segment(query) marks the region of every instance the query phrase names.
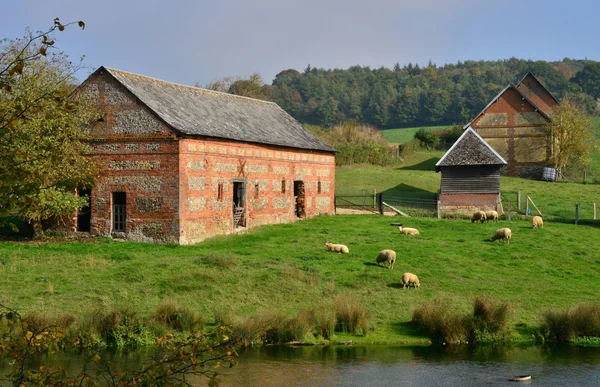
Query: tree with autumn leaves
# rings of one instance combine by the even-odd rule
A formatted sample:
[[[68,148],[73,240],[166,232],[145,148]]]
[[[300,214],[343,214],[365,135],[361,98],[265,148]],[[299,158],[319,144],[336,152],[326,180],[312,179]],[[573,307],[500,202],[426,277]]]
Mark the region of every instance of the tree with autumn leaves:
[[[590,118],[578,108],[574,102],[567,99],[552,110],[552,120],[546,124],[545,128],[550,142],[550,161],[556,169],[559,176],[562,176],[565,168],[570,165],[576,165],[584,168],[589,164],[591,154],[596,145],[594,135],[593,124]]]
[[[52,27],[44,32],[26,32],[24,38],[0,41],[0,217],[19,216],[31,222],[34,227],[34,235],[42,235],[42,221],[53,219],[59,220],[85,205],[87,199],[78,197],[75,188],[91,186],[94,166],[85,156],[88,136],[85,129],[96,120],[96,113],[89,101],[71,96],[76,84],[75,74],[81,67],[81,63],[73,64],[64,53],[57,50],[52,34],[74,24],[84,29],[84,22],[62,24],[57,17]]]

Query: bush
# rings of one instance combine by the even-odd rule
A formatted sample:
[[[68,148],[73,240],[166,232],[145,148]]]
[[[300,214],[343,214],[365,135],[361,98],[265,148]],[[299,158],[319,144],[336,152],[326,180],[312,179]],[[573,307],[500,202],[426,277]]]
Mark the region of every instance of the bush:
[[[508,320],[510,309],[508,304],[504,303],[494,305],[488,297],[478,296],[473,299],[473,314],[464,316],[452,313],[453,307],[437,300],[433,303],[417,308],[413,313],[413,321],[421,330],[427,336],[434,342],[451,344],[466,341],[476,342],[493,341],[507,332]]]
[[[440,139],[438,135],[432,131],[428,130],[424,128],[419,128],[413,138],[418,141],[420,147],[426,149],[431,150],[436,149],[439,143]]]
[[[509,313],[510,309],[508,303],[502,303],[498,305],[493,305],[489,297],[479,296],[473,300],[473,315],[471,319],[466,319],[465,322],[469,340],[473,342],[493,341],[507,331]]]
[[[144,325],[135,312],[126,309],[120,310],[106,311],[102,309],[98,309],[84,315],[81,319],[77,320],[77,326],[71,330],[78,335],[78,339],[83,347],[99,343],[103,343],[111,347],[133,347],[153,342],[152,335]]]
[[[600,304],[580,304],[573,308],[559,311],[546,311],[543,316],[544,321],[541,328],[546,339],[551,341],[566,342],[576,338],[587,337],[600,337]]]
[[[383,166],[387,166],[393,164],[396,160],[394,151],[380,131],[373,127],[366,125],[362,125],[355,121],[348,121],[327,131],[322,130],[317,127],[310,127],[308,128],[323,141],[338,150],[336,157],[336,165],[369,164]]]
[[[466,341],[467,334],[465,328],[464,318],[450,312],[451,308],[437,300],[434,303],[426,305],[416,309],[413,314],[412,322],[417,325],[426,336],[436,343],[457,343],[461,341]]]
[[[205,320],[195,312],[191,311],[187,308],[178,306],[177,302],[173,300],[164,300],[157,308],[152,318],[152,320],[161,324],[169,328],[174,329],[179,332],[187,331],[191,333],[194,333],[202,329]]]
[[[349,333],[367,335],[368,325],[370,317],[369,312],[362,306],[349,297],[338,296],[334,300],[334,308],[337,320],[336,331],[339,331]]]

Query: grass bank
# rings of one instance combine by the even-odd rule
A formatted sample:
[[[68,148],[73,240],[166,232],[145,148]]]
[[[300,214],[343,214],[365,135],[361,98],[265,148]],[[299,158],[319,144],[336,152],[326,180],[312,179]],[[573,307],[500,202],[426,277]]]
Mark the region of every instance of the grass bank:
[[[403,144],[407,143],[413,139],[415,134],[418,130],[422,128],[428,131],[438,130],[447,128],[452,126],[450,125],[443,125],[441,126],[417,127],[402,128],[386,129],[381,130],[382,133],[387,140],[391,143]]]
[[[125,309],[149,320],[164,300],[174,300],[211,324],[217,315],[247,317],[274,312],[294,316],[307,309],[325,309],[336,299],[351,299],[364,307],[370,316],[366,336],[337,333],[331,339],[339,341],[351,339],[357,342],[405,342],[416,343],[426,341],[409,322],[415,308],[442,299],[458,312],[472,311],[472,298],[481,295],[512,306],[513,339],[530,338],[529,327],[538,326],[545,311],[595,301],[600,290],[600,256],[594,247],[600,245],[600,233],[594,227],[547,223],[542,230],[532,231],[527,221],[518,221],[479,225],[464,221],[428,219],[403,219],[405,224],[422,230],[419,237],[400,235],[395,227],[389,225],[391,218],[367,215],[323,216],[291,224],[261,227],[247,234],[218,237],[195,246],[158,245],[102,240],[96,242],[32,243],[0,242],[0,301],[23,312],[37,312],[49,315],[69,314],[77,319],[91,311]],[[375,260],[377,253],[386,248],[397,250],[398,258],[393,271],[377,266]],[[513,228],[513,239],[510,245],[488,242],[495,229],[503,226]],[[402,290],[400,284],[403,271],[416,273],[422,281],[420,289]],[[351,253],[343,255],[327,252],[324,246],[326,240],[348,244]]]

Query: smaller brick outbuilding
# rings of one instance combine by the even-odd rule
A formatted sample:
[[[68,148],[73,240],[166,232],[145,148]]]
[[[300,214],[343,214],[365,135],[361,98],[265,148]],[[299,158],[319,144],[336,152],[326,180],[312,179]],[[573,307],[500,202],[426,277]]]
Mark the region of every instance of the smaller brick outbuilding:
[[[78,219],[78,229],[97,235],[125,237],[131,240],[191,244],[216,235],[230,233],[265,224],[283,223],[334,211],[335,150],[322,142],[276,104],[270,102],[181,85],[115,69],[100,67],[76,90],[78,96],[91,98],[104,115],[89,131],[92,138],[92,149],[89,156],[101,170],[90,193],[92,209],[86,209]]]
[[[469,127],[463,133],[459,138],[436,164],[436,171],[442,174],[439,194],[440,208],[444,212],[469,214],[477,210],[496,210],[501,212],[500,175],[500,169],[507,164],[503,157],[490,146],[479,134]]]

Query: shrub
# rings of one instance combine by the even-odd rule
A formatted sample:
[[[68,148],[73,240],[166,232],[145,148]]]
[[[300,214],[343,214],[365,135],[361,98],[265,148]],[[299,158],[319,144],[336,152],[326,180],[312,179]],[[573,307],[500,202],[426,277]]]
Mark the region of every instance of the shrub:
[[[493,340],[506,332],[508,325],[508,318],[510,309],[508,303],[502,303],[498,305],[493,305],[490,299],[484,296],[479,296],[474,298],[473,303],[473,315],[471,319],[465,319],[465,325],[469,340],[473,342],[478,342]]]
[[[321,336],[323,339],[328,340],[333,336],[337,322],[336,313],[332,308],[324,305],[320,307],[310,310],[304,312],[307,316],[308,320],[312,322],[317,334]]]
[[[576,338],[585,337],[600,337],[600,304],[580,304],[571,309],[555,311],[548,311],[543,314],[544,321],[541,328],[546,339],[561,342],[565,342]]]
[[[188,332],[193,333],[201,330],[204,324],[204,319],[195,312],[191,311],[187,308],[183,307],[179,307],[175,300],[164,300],[157,308],[152,318],[153,321],[158,322],[165,326],[180,332],[188,331]]]
[[[143,323],[138,317],[136,313],[127,309],[108,311],[100,308],[91,312],[85,314],[82,318],[77,321],[77,326],[72,330],[81,340],[81,345],[85,346],[101,342],[112,347],[134,347],[140,345],[146,344],[152,341],[152,336]]]
[[[418,141],[420,147],[426,149],[431,150],[436,149],[440,139],[438,135],[432,131],[424,128],[420,128],[414,135],[414,139]]]
[[[334,308],[337,320],[336,331],[346,332],[349,333],[367,335],[368,325],[370,316],[368,311],[361,305],[357,303],[349,297],[339,296],[334,299]]]
[[[412,322],[418,326],[424,334],[430,338],[433,342],[440,343],[448,343],[450,344],[465,341],[467,336],[465,328],[465,318],[451,313],[451,308],[447,305],[437,300],[433,304],[428,304],[414,310],[413,315]]]
[[[373,127],[361,124],[355,121],[349,121],[325,131],[317,127],[310,127],[308,128],[323,141],[338,150],[336,157],[336,165],[348,165],[365,163],[374,165],[385,166],[393,164],[396,159],[392,148],[380,131]]]
[[[261,341],[266,341],[268,331],[272,330],[281,320],[286,318],[285,314],[278,312],[268,311],[270,312],[261,312],[253,316],[245,318],[235,318],[232,322],[232,331],[231,335],[233,340],[243,346],[250,346]]]

